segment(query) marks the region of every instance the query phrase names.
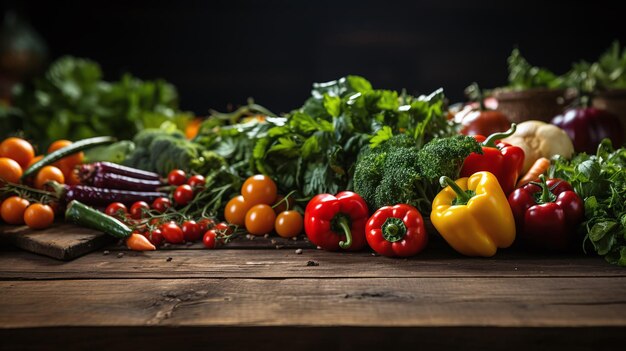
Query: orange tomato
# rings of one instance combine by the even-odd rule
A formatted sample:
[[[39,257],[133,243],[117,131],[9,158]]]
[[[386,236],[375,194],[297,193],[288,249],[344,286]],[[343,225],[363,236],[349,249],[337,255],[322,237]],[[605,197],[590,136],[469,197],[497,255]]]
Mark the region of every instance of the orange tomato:
[[[2,184],[4,180],[5,182],[18,183],[23,172],[19,164],[15,160],[8,158],[4,157],[0,157],[0,184]]]
[[[27,207],[24,212],[23,219],[26,224],[29,228],[36,229],[43,229],[51,226],[54,221],[54,212],[51,206],[38,203],[36,203]]]
[[[44,156],[45,155],[37,155],[31,160],[25,169],[29,168],[30,167],[35,163],[41,160]]]
[[[65,157],[58,161],[54,163],[54,167],[55,166],[62,169],[66,168],[69,169],[73,169],[77,165],[82,163],[84,158],[84,152],[78,152]],[[57,140],[50,145],[47,151],[48,154],[53,152],[57,150],[72,144],[72,142],[68,140]]]
[[[6,223],[16,225],[24,223],[24,215],[25,211],[29,204],[27,200],[17,196],[13,196],[8,198],[4,201],[0,207],[0,215]]]
[[[65,182],[65,178],[61,170],[54,166],[44,166],[37,174],[35,180],[35,187],[39,189],[43,189],[46,182],[51,181],[55,181],[59,183],[64,184]]]
[[[25,140],[15,137],[11,137],[4,140],[0,145],[0,157],[6,157],[10,158],[14,160],[23,168],[27,167],[29,163],[34,157],[34,149],[32,145]]]

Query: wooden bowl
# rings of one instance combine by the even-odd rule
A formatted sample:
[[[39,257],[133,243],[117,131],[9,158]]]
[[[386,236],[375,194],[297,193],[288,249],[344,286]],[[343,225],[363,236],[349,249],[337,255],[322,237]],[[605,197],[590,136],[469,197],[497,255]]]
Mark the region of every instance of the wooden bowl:
[[[565,90],[559,89],[535,88],[531,89],[519,91],[503,90],[495,90],[494,96],[498,102],[497,110],[501,111],[513,122],[519,123],[528,120],[539,120],[548,122],[554,117],[563,112],[565,97]]]

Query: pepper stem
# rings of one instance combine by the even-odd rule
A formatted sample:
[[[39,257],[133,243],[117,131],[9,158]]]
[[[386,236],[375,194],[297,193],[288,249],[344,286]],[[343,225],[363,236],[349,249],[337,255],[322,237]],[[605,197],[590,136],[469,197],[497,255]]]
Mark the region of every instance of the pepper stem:
[[[406,234],[407,230],[405,223],[400,218],[392,217],[388,217],[385,221],[381,228],[382,234],[385,240],[392,242],[396,242],[402,240]]]
[[[442,176],[440,179],[440,185],[444,188],[448,186],[456,193],[457,197],[453,203],[453,205],[464,205],[468,203],[471,198],[475,195],[475,192],[468,190],[467,191],[460,188],[460,186],[450,178],[446,176]]]
[[[496,141],[510,136],[514,134],[517,126],[516,123],[512,123],[510,129],[504,132],[500,132],[492,134],[482,143],[483,148],[484,147],[496,147],[495,143]]]
[[[348,219],[344,217],[340,217],[339,219],[338,217],[336,224],[340,226],[345,234],[346,238],[345,242],[340,240],[339,245],[342,249],[349,249],[352,244],[352,239],[351,230],[348,221]]]
[[[542,204],[546,203],[553,202],[556,200],[556,196],[553,194],[548,186],[544,175],[542,174],[539,176],[540,182],[532,182],[530,183],[540,187],[542,191],[541,190],[541,195],[537,197],[536,201],[538,204]]]

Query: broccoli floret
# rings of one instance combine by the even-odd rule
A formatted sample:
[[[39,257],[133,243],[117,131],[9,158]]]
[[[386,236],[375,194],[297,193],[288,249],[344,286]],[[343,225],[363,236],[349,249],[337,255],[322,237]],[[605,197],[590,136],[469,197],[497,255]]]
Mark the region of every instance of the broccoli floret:
[[[436,181],[442,176],[447,176],[453,179],[458,178],[459,172],[466,157],[473,152],[482,154],[482,150],[481,146],[473,137],[469,136],[458,135],[453,137],[443,138],[435,138],[428,143],[419,151],[417,164],[423,176],[430,181]]]
[[[431,201],[440,190],[439,184],[436,180],[443,175],[456,178],[464,160],[470,153],[475,152],[481,153],[481,147],[472,137],[462,136],[457,136],[432,140],[420,150],[410,136],[402,135],[397,135],[373,149],[367,148],[363,151],[356,164],[353,181],[354,191],[361,195],[367,203],[369,208],[373,211],[383,206],[404,203],[412,205],[418,208],[422,214],[429,216],[431,209]]]

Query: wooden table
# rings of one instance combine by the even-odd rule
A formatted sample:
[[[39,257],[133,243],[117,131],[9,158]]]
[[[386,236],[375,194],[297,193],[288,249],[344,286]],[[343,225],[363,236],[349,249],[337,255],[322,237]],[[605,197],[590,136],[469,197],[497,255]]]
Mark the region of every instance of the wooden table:
[[[609,265],[602,258],[592,257],[501,252],[492,259],[467,258],[461,256],[436,241],[424,254],[410,259],[390,259],[368,253],[329,253],[310,248],[296,254],[295,246],[278,249],[243,249],[256,246],[246,242],[234,249],[205,250],[199,245],[135,254],[115,245],[69,262],[63,262],[6,247],[0,253],[0,349],[46,349],[83,350],[88,348],[118,350],[190,349],[211,350],[273,350],[285,348],[296,350],[349,350],[405,348],[413,350],[426,349],[486,350],[490,349],[579,350],[623,349],[626,341],[626,269]]]

